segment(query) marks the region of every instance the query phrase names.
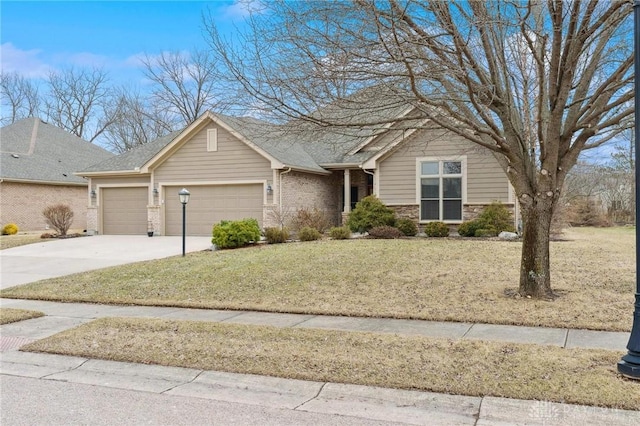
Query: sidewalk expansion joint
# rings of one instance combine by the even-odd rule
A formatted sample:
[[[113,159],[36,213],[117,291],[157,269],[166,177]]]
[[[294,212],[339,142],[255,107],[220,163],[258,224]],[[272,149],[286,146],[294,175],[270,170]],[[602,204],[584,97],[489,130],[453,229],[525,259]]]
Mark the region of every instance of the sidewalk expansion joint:
[[[471,324],[471,325],[466,331],[460,338],[460,340],[464,340],[466,337],[470,332],[476,324],[474,323],[475,324]]]
[[[309,318],[304,319],[294,324],[289,325],[288,328],[294,328],[299,326],[309,321],[318,317],[318,315],[314,315]]]
[[[315,399],[317,399],[322,392],[324,388],[328,383],[329,382],[324,382],[318,391],[314,396],[303,402],[293,408],[294,411],[297,410],[306,404]]]
[[[192,379],[183,383],[176,384],[176,385],[164,390],[164,391],[159,392],[159,394],[164,394],[172,390],[192,383],[200,377],[205,371],[206,370],[200,370]]]
[[[485,397],[481,397],[480,400],[480,404],[479,402],[477,413],[475,413],[473,417],[475,418],[474,425],[475,426],[477,426],[481,416],[482,406],[484,402]]]
[[[90,358],[86,358],[83,362],[78,365],[77,366],[61,370],[61,371],[54,372],[41,377],[40,378],[40,379],[51,380],[58,380],[56,379],[51,379],[48,377],[52,376],[65,372],[73,371],[78,369],[80,368],[88,362],[90,361]]]
[[[567,346],[569,333],[570,331],[569,329],[565,329],[565,336],[563,344],[563,346],[561,347],[566,348]]]

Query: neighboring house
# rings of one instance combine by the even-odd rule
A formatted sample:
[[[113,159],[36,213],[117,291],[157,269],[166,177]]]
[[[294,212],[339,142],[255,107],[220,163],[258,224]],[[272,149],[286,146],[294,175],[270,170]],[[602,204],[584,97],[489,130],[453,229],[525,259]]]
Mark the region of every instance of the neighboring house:
[[[52,125],[46,123],[37,118],[26,118],[0,129],[0,148],[1,152],[0,171],[0,224],[15,223],[21,231],[41,231],[48,229],[42,214],[44,208],[53,204],[62,203],[70,205],[74,213],[73,229],[86,230],[86,218],[88,199],[88,180],[73,174],[78,171],[114,155],[107,151]]]
[[[212,225],[224,219],[256,218],[262,227],[275,226],[284,219],[291,218],[300,209],[321,209],[336,225],[343,221],[358,200],[372,193],[398,212],[398,216],[411,218],[420,224],[440,220],[454,225],[475,217],[484,205],[500,200],[515,212],[514,194],[505,174],[491,152],[450,133],[421,121],[417,129],[401,129],[398,123],[375,129],[361,129],[295,131],[250,118],[230,117],[207,112],[186,128],[90,167],[77,174],[90,180],[89,192],[97,195],[90,199],[88,230],[102,234],[145,234],[149,229],[163,235],[180,235],[182,231],[182,206],[177,195],[181,188],[187,188],[192,193],[186,209],[187,235],[211,235]],[[393,113],[400,115],[409,113],[398,109]]]

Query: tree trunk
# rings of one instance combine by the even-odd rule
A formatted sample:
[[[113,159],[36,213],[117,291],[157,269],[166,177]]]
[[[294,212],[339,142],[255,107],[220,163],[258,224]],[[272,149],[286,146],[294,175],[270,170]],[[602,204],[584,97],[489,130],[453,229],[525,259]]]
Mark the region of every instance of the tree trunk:
[[[549,198],[537,199],[522,211],[524,225],[519,292],[520,296],[542,299],[553,299],[554,295],[551,289],[550,272],[550,252],[549,248],[550,236],[550,230],[553,212],[553,201]]]

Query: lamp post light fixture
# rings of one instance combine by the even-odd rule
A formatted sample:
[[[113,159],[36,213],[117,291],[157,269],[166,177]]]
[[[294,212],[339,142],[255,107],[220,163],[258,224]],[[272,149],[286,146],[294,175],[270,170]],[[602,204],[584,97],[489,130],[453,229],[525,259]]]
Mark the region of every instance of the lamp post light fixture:
[[[186,231],[186,206],[189,200],[190,193],[185,187],[179,191],[179,199],[182,205],[182,210],[183,214],[182,221],[182,256],[185,257],[185,249],[186,247],[185,243]]]
[[[634,131],[635,137],[634,141],[635,147],[635,188],[636,210],[635,216],[636,234],[636,285],[634,318],[630,337],[627,345],[628,353],[624,355],[617,365],[618,372],[628,378],[640,380],[640,281],[638,277],[640,262],[640,236],[638,233],[638,228],[640,217],[640,209],[637,203],[640,198],[640,174],[637,166],[640,155],[637,150],[640,146],[640,31],[640,0],[634,0],[634,73],[635,103]]]

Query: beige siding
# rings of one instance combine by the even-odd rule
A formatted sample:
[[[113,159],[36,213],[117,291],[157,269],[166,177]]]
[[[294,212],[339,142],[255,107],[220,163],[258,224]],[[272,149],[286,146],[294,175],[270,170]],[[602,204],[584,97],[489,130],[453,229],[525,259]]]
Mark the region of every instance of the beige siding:
[[[95,178],[91,178],[91,183],[92,189],[96,189],[96,187],[101,186],[121,186],[132,185],[137,184],[148,185],[150,181],[149,175],[136,175],[129,177],[115,177]]]
[[[508,202],[508,181],[501,167],[490,152],[471,143],[458,136],[435,131],[423,131],[402,145],[380,162],[379,167],[379,195],[382,201],[388,204],[416,204],[416,159],[422,157],[446,157],[467,156],[467,203],[484,203],[496,200],[504,202]]]
[[[271,180],[273,175],[269,161],[223,128],[211,124],[198,132],[166,160],[154,170],[154,181],[163,184],[170,182],[216,181],[251,180]],[[207,129],[217,128],[217,151],[207,151]]]

